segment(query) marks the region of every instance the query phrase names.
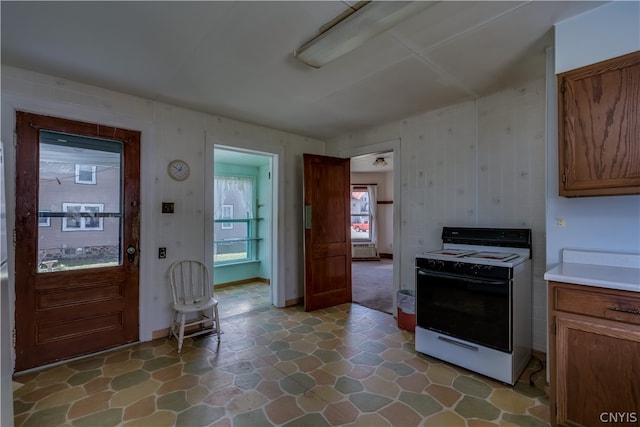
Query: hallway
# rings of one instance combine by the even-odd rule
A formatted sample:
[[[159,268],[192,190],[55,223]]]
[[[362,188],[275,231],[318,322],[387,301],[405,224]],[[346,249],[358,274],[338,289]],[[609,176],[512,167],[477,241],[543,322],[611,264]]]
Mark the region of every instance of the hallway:
[[[352,261],[352,300],[356,303],[375,310],[390,314],[395,314],[395,308],[393,304],[393,260],[381,258],[379,261]]]

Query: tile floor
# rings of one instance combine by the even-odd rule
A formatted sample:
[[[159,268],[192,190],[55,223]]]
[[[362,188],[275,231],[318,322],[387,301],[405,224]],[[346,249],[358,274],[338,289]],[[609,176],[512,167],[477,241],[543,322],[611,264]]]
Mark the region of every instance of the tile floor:
[[[169,426],[339,426],[548,426],[548,399],[540,389],[529,385],[529,378],[532,373],[536,385],[544,382],[544,371],[534,373],[539,362],[533,361],[516,386],[512,387],[414,352],[412,333],[398,329],[392,316],[353,303],[306,314],[299,305],[282,309],[267,306],[257,295],[269,293],[266,285],[244,286],[236,290],[223,288],[219,292],[223,335],[220,343],[213,337],[186,340],[182,354],[177,353],[175,340],[163,339],[135,345],[15,377],[14,406],[16,426],[148,426],[152,427]],[[253,311],[240,314],[233,298],[241,300]]]

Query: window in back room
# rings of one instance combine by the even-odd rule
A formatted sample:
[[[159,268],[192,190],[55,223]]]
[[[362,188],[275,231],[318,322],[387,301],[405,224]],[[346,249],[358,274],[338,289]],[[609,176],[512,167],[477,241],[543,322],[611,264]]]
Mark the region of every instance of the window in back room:
[[[371,199],[369,190],[367,186],[352,186],[351,191],[351,237],[352,241],[371,241],[372,221],[371,208],[370,203]]]
[[[254,177],[215,176],[214,207],[214,264],[220,264],[251,260],[256,258],[256,247],[255,240],[256,236],[255,215],[255,181]]]

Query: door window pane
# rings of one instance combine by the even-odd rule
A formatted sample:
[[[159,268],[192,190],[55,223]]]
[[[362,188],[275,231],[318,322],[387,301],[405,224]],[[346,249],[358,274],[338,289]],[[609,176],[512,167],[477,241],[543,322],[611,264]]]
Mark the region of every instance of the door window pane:
[[[122,144],[117,141],[89,138],[46,131],[42,131],[40,135],[38,218],[38,272],[43,273],[117,265],[121,265],[122,199]]]

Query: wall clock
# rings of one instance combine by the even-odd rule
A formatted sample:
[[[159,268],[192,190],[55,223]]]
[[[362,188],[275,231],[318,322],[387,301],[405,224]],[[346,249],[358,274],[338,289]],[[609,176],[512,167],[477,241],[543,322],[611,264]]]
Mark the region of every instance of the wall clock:
[[[168,168],[168,173],[171,178],[178,181],[184,181],[189,177],[190,173],[190,167],[186,161],[180,160],[174,160],[169,163]]]

